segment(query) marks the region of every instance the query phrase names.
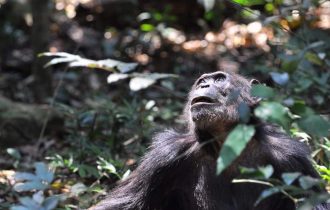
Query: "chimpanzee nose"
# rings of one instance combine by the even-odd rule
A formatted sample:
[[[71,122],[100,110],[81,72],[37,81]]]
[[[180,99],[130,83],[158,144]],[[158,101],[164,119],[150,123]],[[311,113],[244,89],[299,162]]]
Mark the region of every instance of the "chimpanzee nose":
[[[201,85],[201,88],[209,88],[211,86],[208,84],[204,84],[206,85]]]

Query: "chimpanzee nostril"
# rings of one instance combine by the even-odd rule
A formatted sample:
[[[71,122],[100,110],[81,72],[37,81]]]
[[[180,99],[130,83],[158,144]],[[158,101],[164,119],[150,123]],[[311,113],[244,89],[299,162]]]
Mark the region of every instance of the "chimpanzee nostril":
[[[209,85],[201,85],[201,88],[209,88],[211,86]]]

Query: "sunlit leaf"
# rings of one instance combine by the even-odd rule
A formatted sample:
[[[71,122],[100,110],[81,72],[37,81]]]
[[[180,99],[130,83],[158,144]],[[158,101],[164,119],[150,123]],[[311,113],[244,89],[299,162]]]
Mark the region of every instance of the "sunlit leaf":
[[[137,91],[143,89],[144,89],[150,86],[156,82],[156,80],[152,78],[142,77],[135,77],[130,80],[129,86],[132,91]]]
[[[35,175],[31,173],[25,172],[16,172],[14,176],[15,181],[25,181],[23,180],[33,181],[38,180],[38,177]]]
[[[240,167],[240,173],[244,175],[244,177],[247,177],[255,179],[263,179],[271,177],[274,171],[273,167],[270,165],[268,165],[264,167],[252,168]]]
[[[87,187],[82,183],[77,183],[71,187],[71,191],[70,189],[72,195],[77,196],[82,193],[86,191],[87,189]]]
[[[132,91],[136,91],[147,88],[148,87],[155,83],[158,80],[166,78],[175,77],[177,75],[169,74],[151,73],[149,74],[133,74],[131,75],[132,79],[130,81],[129,86]]]
[[[46,164],[41,162],[37,162],[36,164],[35,162],[36,173],[37,177],[42,180],[47,182],[50,183],[53,181],[54,177],[54,176],[53,172],[49,170],[47,165]]]
[[[224,143],[220,152],[220,154],[217,160],[217,173],[218,175],[232,163],[240,154],[246,146],[253,136],[255,132],[255,127],[241,124],[235,127],[230,133],[226,139]]]
[[[39,204],[42,204],[45,198],[43,192],[44,191],[39,191],[35,193],[34,193],[32,197],[34,201],[35,201]]]
[[[243,6],[251,6],[258,5],[262,5],[266,2],[263,0],[232,0],[235,2]]]
[[[6,150],[9,155],[10,155],[16,159],[20,159],[21,157],[21,156],[18,150],[13,148],[7,148],[7,150]]]
[[[280,176],[282,176],[282,180],[284,181],[286,185],[290,185],[302,174],[298,172],[293,172],[291,173],[284,173]]]
[[[131,170],[128,170],[123,174],[122,179],[123,180],[127,179],[130,174],[131,174]]]
[[[154,30],[155,27],[151,24],[144,23],[146,24],[141,24],[140,29],[145,32],[148,32]]]
[[[214,6],[215,4],[215,0],[198,0],[198,2],[202,4],[206,12],[210,11]]]
[[[275,194],[280,192],[281,190],[281,189],[277,187],[273,187],[271,188],[265,189],[261,194],[257,200],[254,205],[257,206],[260,202],[266,198],[267,198]]]
[[[255,116],[259,117],[261,119],[271,122],[276,123],[282,126],[283,128],[288,129],[290,123],[290,119],[288,115],[288,111],[287,108],[276,102],[262,102],[254,111]]]
[[[268,165],[264,167],[258,167],[258,170],[263,174],[263,178],[267,178],[266,179],[270,178],[274,171],[274,168],[270,165]]]
[[[125,79],[129,77],[129,75],[128,74],[114,73],[112,74],[110,74],[107,79],[107,83],[109,84],[117,82],[117,81]]]
[[[61,63],[68,63],[69,67],[80,67],[95,68],[102,69],[107,71],[114,72],[117,70],[123,73],[125,73],[129,72],[133,70],[137,67],[138,63],[126,63],[119,61],[111,59],[99,60],[93,60],[80,57],[80,56],[62,52],[52,53],[48,52],[46,53],[42,53],[38,55],[41,56],[45,56],[56,57],[58,58],[54,58],[48,62],[45,66],[46,67],[47,67]]]
[[[13,189],[18,192],[26,191],[37,190],[43,190],[47,189],[48,186],[45,184],[39,181],[30,181],[28,182],[22,183],[18,183],[14,185]]]
[[[289,79],[289,74],[287,72],[281,73],[275,72],[271,72],[270,74],[273,80],[274,81],[278,84],[280,85],[284,85],[288,83]]]

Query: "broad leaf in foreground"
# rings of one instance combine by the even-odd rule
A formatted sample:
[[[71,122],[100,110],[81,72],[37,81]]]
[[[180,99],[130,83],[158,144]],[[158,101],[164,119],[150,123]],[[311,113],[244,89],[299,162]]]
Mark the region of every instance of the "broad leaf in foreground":
[[[220,154],[217,160],[217,171],[216,169],[217,176],[232,163],[241,153],[253,136],[255,132],[255,128],[252,126],[241,124],[239,124],[231,131],[224,143],[220,152]]]

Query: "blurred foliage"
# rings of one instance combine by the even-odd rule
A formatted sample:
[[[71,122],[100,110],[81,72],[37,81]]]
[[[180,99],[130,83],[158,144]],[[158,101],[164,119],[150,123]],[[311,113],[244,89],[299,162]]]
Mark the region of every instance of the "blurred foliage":
[[[325,185],[324,181],[320,180],[307,176],[301,175],[303,174],[297,172],[283,173],[281,176],[282,180],[270,178],[274,171],[273,166],[267,165],[269,166],[260,167],[257,169],[246,168],[242,167],[241,170],[241,178],[232,180],[235,183],[254,183],[263,185],[268,186],[261,194],[255,203],[256,205],[266,198],[277,193],[282,193],[290,199],[296,204],[298,210],[303,210],[312,209],[316,205],[323,202],[326,202],[330,197],[329,193],[318,193],[314,190],[319,187],[324,187]]]
[[[246,170],[251,172],[247,179],[262,182],[271,187],[261,195],[261,199],[279,191],[296,200],[292,194],[304,195],[298,198],[299,205],[309,205],[324,199],[323,195],[313,195],[309,188],[313,183],[330,185],[330,149],[329,132],[330,70],[329,1],[314,1],[306,0],[301,3],[289,0],[233,0],[159,1],[155,2],[129,0],[107,1],[73,0],[50,0],[49,5],[52,9],[50,29],[51,33],[48,56],[56,56],[49,63],[54,80],[55,91],[50,103],[65,116],[64,132],[56,135],[47,133],[26,145],[7,149],[0,164],[6,170],[0,171],[0,207],[7,208],[13,204],[29,209],[47,208],[51,210],[56,202],[61,208],[72,209],[86,208],[101,198],[118,179],[125,178],[135,166],[149,144],[152,134],[159,129],[171,126],[175,123],[180,126],[180,115],[187,92],[198,74],[219,69],[239,72],[244,75],[257,78],[266,85],[255,85],[252,94],[263,99],[259,107],[251,111],[244,103],[239,106],[241,123],[228,138],[219,158],[219,172],[229,165],[240,153],[255,129],[246,124],[252,116],[278,124],[290,135],[299,138],[311,146],[315,165],[325,182],[310,180],[299,174],[283,174],[283,180],[271,180],[272,168]],[[33,59],[30,33],[33,22],[28,0],[0,0],[0,94],[24,103],[33,103],[31,84],[31,64]],[[31,171],[34,162],[46,159],[55,172],[39,172],[41,165],[36,165],[36,171],[21,181],[14,181],[13,171]],[[14,190],[15,183],[24,184],[42,180],[43,174],[55,177],[39,186],[33,184],[23,194]],[[82,68],[81,72],[68,69],[69,65]],[[104,69],[109,71],[89,71],[85,67]],[[299,180],[299,186],[293,186],[291,180]],[[54,197],[62,194],[67,196]]]

